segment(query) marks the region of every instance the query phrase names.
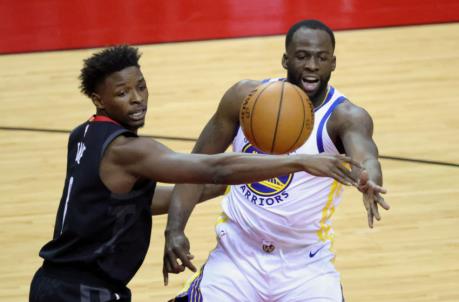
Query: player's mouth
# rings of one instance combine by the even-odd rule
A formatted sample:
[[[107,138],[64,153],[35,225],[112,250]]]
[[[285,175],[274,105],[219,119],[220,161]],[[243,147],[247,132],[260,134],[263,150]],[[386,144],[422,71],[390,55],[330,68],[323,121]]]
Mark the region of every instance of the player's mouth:
[[[301,83],[304,91],[308,94],[312,94],[318,90],[320,86],[320,80],[318,77],[314,76],[306,76],[301,78]]]
[[[140,120],[144,120],[146,113],[146,108],[143,108],[136,111],[130,112],[128,115],[131,120],[139,121]]]

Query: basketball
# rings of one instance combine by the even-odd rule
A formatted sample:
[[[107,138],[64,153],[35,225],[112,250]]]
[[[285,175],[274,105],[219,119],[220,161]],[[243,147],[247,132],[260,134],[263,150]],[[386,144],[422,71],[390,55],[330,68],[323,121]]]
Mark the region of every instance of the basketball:
[[[305,92],[298,87],[285,81],[275,81],[266,83],[259,86],[246,97],[241,105],[240,114],[240,124],[245,136],[254,147],[265,153],[274,154],[286,154],[294,151],[305,143],[312,131],[314,124],[314,117],[313,106]]]

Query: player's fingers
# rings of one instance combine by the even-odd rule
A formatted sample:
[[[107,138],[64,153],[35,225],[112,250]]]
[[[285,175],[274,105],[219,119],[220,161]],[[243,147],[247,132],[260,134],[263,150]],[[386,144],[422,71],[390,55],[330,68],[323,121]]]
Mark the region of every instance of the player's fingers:
[[[371,201],[368,194],[363,194],[363,201],[365,208],[367,212],[367,214],[368,224],[370,228],[373,228],[373,216],[371,204]]]
[[[169,264],[168,258],[164,257],[163,262],[163,271],[167,272],[171,272],[171,268],[170,263]]]
[[[383,197],[378,194],[376,196],[376,200],[380,206],[381,205],[385,210],[389,210],[390,209],[390,205],[385,201]]]
[[[373,201],[372,204],[372,211],[375,219],[379,221],[381,218],[379,212],[378,205],[376,201]]]
[[[353,186],[358,187],[358,182],[357,184],[358,179],[351,171],[344,166],[340,165],[338,168],[346,178]]]
[[[368,211],[366,212],[370,211],[371,207],[370,209],[370,204],[369,199],[367,195],[368,194],[363,194],[363,201],[365,208]]]
[[[169,273],[173,272],[169,259],[166,255],[165,255],[163,259],[163,273],[164,285],[168,285],[168,277]]]
[[[182,263],[182,266],[187,267],[194,272],[196,272],[197,269],[196,268],[190,260],[188,256],[191,254],[189,252],[185,253],[183,250],[177,249],[175,252]]]
[[[163,266],[163,274],[164,286],[167,286],[168,284],[168,269],[166,267],[166,261]]]
[[[339,158],[343,161],[350,164],[355,167],[360,168],[362,168],[361,164],[358,162],[349,157],[342,154],[340,154]]]
[[[178,268],[177,266],[177,271],[174,273],[177,274],[183,272],[185,269],[185,267],[182,262],[180,258],[178,260],[177,258]]]
[[[168,252],[166,256],[167,256],[168,264],[169,264],[169,268],[168,272],[177,274],[177,273],[181,272],[181,267],[179,263],[177,261],[177,257],[174,252]]]
[[[367,186],[368,181],[369,179],[368,172],[365,170],[364,170],[360,173],[359,178],[359,186]]]
[[[338,169],[331,171],[330,175],[336,180],[341,183],[348,186],[352,185],[352,184],[346,177],[339,169]]]
[[[371,208],[370,209],[367,213],[368,219],[368,224],[370,228],[373,228],[373,214]]]
[[[388,193],[387,192],[387,190],[381,186],[374,184],[373,186],[373,190],[376,192],[384,194]]]

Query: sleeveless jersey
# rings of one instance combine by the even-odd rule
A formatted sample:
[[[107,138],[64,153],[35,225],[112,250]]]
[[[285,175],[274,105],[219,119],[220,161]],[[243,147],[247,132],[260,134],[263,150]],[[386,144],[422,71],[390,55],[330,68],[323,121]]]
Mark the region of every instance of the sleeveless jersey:
[[[100,164],[105,150],[110,143],[118,136],[137,136],[107,117],[96,116],[72,131],[68,144],[67,172],[65,184],[56,219],[53,240],[47,243],[40,251],[40,255],[46,262],[59,265],[76,267],[83,271],[93,273],[97,276],[117,284],[126,285],[142,264],[149,245],[152,224],[151,211],[151,203],[156,183],[148,181],[140,185],[136,185],[131,192],[124,194],[114,194],[103,183],[99,175]]]
[[[222,202],[223,211],[229,219],[237,223],[241,229],[253,238],[270,241],[285,247],[292,247],[307,246],[318,242],[333,241],[333,231],[330,223],[330,219],[341,198],[342,186],[332,178],[314,176],[304,172],[299,172],[254,183],[231,186],[231,190],[225,197]],[[298,149],[291,153],[311,154],[328,153],[335,154],[339,153],[327,132],[327,122],[332,112],[346,98],[340,93],[329,85],[327,95],[322,105],[314,110],[314,128],[308,140]],[[233,142],[233,152],[262,153],[249,143],[240,127]],[[281,80],[279,79],[271,79],[270,81]]]

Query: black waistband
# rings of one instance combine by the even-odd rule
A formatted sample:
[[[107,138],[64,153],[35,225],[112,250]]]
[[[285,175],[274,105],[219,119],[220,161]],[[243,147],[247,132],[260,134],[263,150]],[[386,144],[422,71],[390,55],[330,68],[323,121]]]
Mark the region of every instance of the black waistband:
[[[43,271],[46,274],[64,280],[71,282],[80,283],[85,283],[89,285],[99,286],[111,289],[117,289],[126,288],[126,285],[115,281],[105,276],[100,272],[96,271],[92,269],[86,265],[82,264],[71,264],[67,263],[63,264],[57,263],[53,263],[45,260],[42,265]]]

